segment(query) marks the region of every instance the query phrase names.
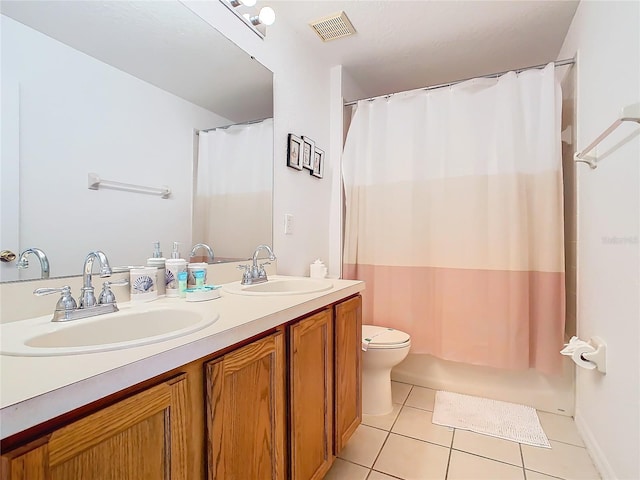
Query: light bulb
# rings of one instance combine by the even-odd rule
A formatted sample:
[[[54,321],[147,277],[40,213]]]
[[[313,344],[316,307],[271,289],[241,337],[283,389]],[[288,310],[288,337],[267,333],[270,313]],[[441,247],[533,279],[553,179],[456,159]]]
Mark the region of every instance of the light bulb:
[[[273,9],[270,7],[266,6],[261,9],[258,17],[261,23],[268,26],[273,24],[275,21],[275,13]]]

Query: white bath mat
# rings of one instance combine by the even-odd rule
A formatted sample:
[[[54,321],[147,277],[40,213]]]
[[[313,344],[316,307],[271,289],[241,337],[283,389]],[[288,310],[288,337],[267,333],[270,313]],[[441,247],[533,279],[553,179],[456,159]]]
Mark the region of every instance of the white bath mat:
[[[437,391],[432,423],[436,424],[470,431],[533,446],[551,448],[549,441],[543,430],[536,412],[532,407],[494,400],[442,391]]]

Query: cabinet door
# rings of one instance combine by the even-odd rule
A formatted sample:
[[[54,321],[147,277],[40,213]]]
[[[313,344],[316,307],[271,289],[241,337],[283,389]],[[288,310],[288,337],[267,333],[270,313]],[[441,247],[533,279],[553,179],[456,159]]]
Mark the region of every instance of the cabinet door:
[[[137,394],[55,431],[46,437],[2,456],[2,478],[12,480],[95,480],[186,479],[186,376],[182,375]]]
[[[330,468],[333,461],[332,449],[333,407],[332,391],[333,387],[333,350],[332,313],[329,308],[297,323],[290,327],[290,411],[291,479],[296,480],[322,479]]]
[[[362,418],[361,360],[362,352],[362,308],[361,297],[358,296],[336,305],[335,312],[335,426],[334,455],[338,454],[346,444],[361,422]]]
[[[285,478],[285,415],[284,411],[285,393],[285,357],[283,333],[278,333],[243,347],[205,365],[206,385],[208,479],[213,480],[279,480]]]

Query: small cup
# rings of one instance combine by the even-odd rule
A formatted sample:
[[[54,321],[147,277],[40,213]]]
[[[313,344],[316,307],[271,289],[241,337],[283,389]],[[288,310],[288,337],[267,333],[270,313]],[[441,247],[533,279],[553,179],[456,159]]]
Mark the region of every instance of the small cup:
[[[147,262],[147,267],[154,267],[157,269],[156,276],[156,286],[159,296],[165,295],[166,291],[166,281],[165,258],[150,258]]]
[[[158,294],[156,287],[156,277],[158,270],[156,267],[140,267],[130,269],[130,285],[131,301],[151,301],[156,299]]]
[[[179,274],[183,271],[186,275],[187,269],[187,262],[183,259],[167,259],[165,263],[166,265],[165,277],[166,289],[166,293],[167,297],[179,297]]]
[[[189,263],[188,266],[188,271],[187,288],[196,288],[196,278],[193,272],[200,270],[204,271],[203,284],[206,284],[207,274],[207,263]]]

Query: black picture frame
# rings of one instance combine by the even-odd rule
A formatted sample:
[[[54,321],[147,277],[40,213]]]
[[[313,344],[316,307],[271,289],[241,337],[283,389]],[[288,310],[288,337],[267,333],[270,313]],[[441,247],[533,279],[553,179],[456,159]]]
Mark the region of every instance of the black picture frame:
[[[315,142],[308,137],[302,136],[303,143],[302,158],[302,167],[308,170],[313,171],[313,163],[315,147]]]
[[[302,158],[303,140],[299,137],[293,134],[289,133],[288,135],[287,154],[287,166],[300,171],[303,169],[302,162]]]
[[[311,175],[317,178],[323,178],[325,157],[325,152],[315,146],[314,151],[312,166],[312,170],[310,172]]]

